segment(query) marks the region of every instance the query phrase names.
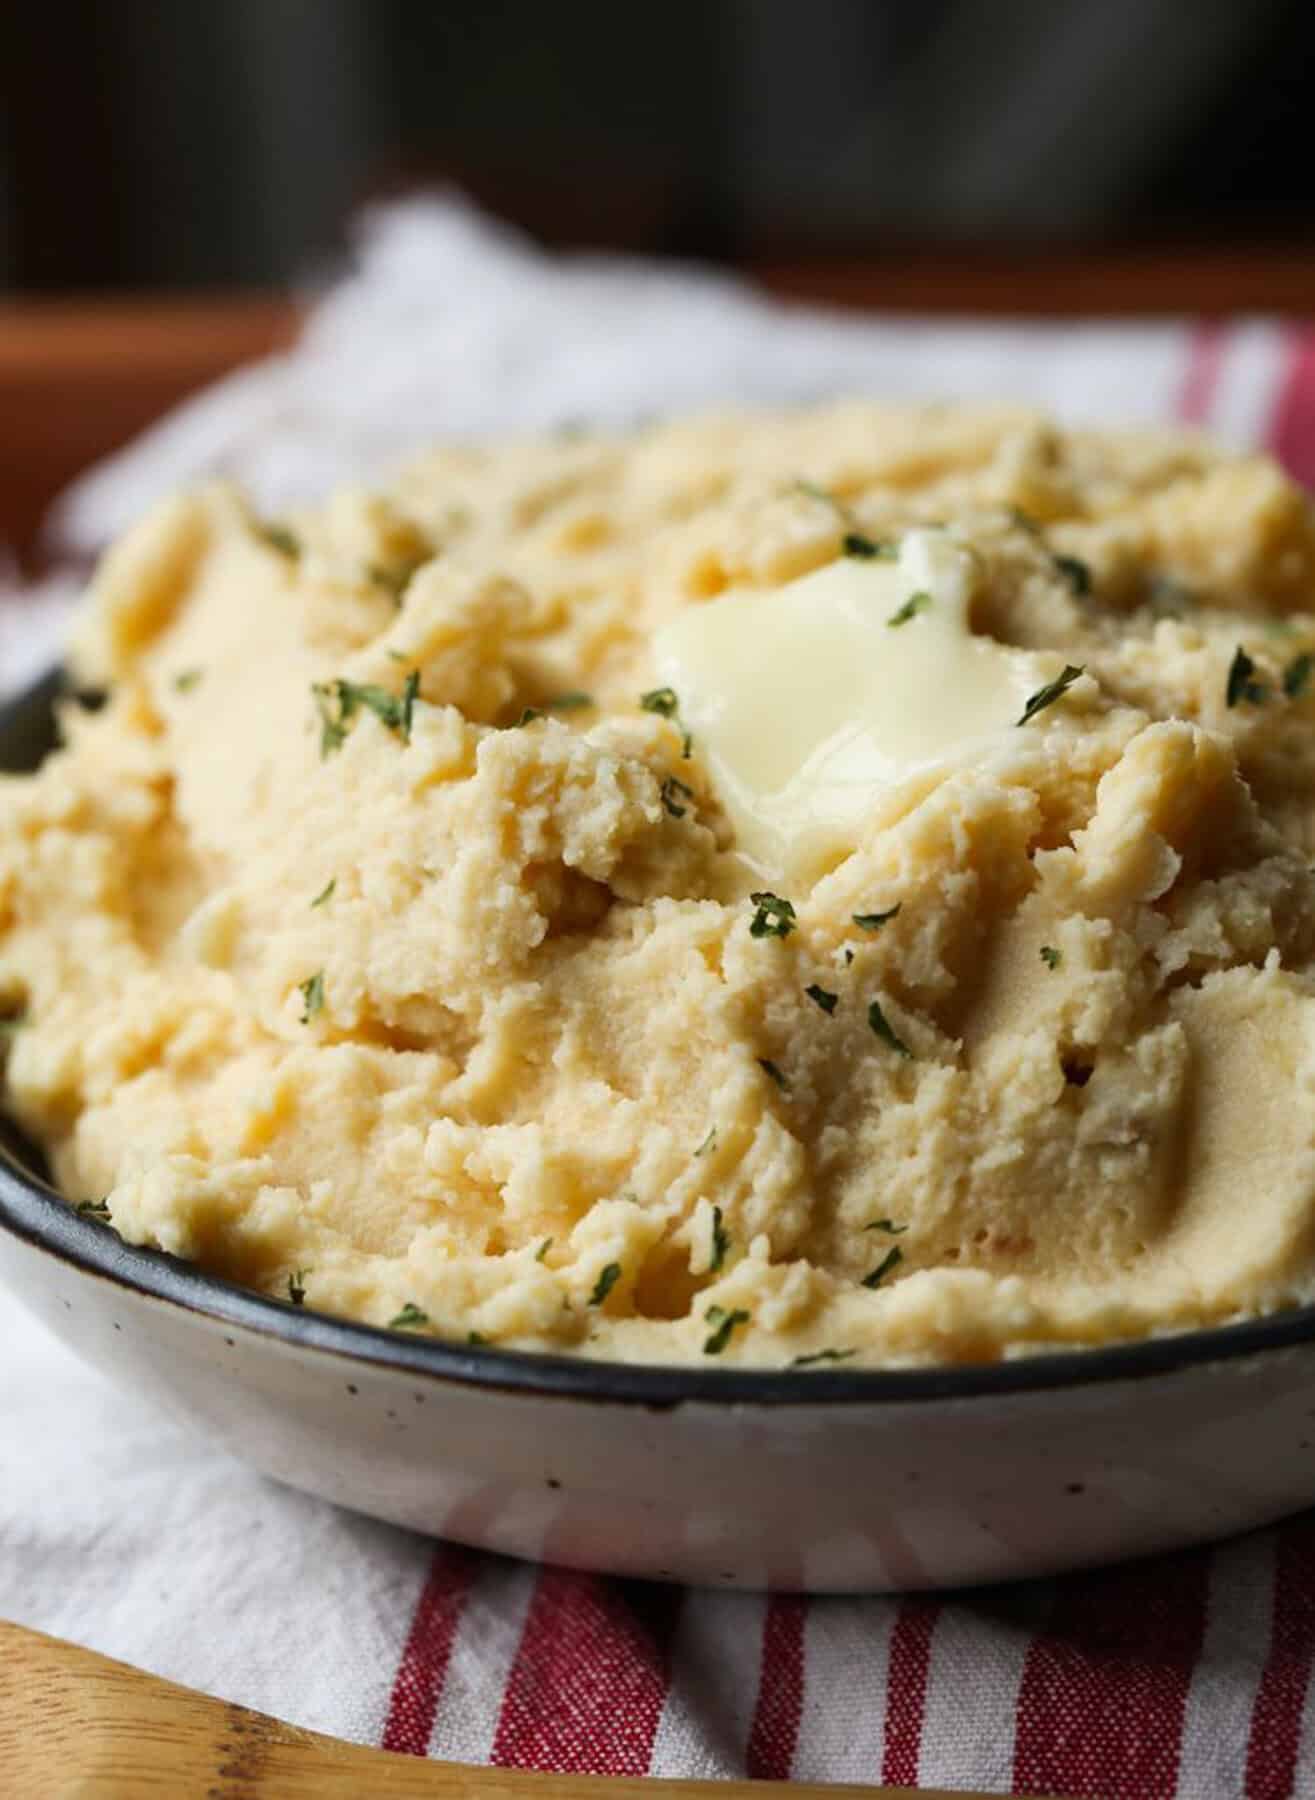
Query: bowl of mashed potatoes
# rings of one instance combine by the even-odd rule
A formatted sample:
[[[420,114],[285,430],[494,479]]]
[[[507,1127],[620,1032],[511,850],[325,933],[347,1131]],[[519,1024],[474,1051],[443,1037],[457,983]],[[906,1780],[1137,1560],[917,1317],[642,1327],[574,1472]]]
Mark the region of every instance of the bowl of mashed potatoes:
[[[164,502],[105,556],[76,625],[65,686],[28,696],[0,728],[0,1006],[6,1020],[4,1110],[49,1177],[4,1173],[0,1257],[58,1327],[281,1477],[391,1518],[518,1553],[655,1575],[821,1588],[915,1586],[1033,1572],[1212,1535],[1315,1499],[1309,1416],[1315,1262],[1315,524],[1309,499],[1266,459],[1232,457],[1191,436],[1063,430],[1031,413],[844,404],[778,416],[718,415],[609,435],[436,449],[382,486],[271,520],[223,485]]]

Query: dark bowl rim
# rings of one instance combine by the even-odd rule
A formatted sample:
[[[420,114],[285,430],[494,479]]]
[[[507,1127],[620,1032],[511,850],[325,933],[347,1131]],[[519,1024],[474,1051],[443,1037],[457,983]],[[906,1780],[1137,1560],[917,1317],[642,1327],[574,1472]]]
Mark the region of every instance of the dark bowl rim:
[[[587,1357],[500,1349],[411,1335],[317,1312],[244,1288],[158,1250],[130,1245],[110,1226],[78,1211],[6,1150],[0,1156],[0,1230],[77,1271],[159,1302],[299,1348],[433,1380],[568,1399],[666,1409],[690,1402],[762,1407],[907,1403],[1007,1396],[1153,1377],[1315,1343],[1315,1303],[1264,1317],[1089,1348],[1031,1353],[993,1363],[880,1368],[833,1365],[773,1369],[615,1363]],[[0,709],[0,767],[9,766],[7,741],[49,710],[62,682],[54,670]]]
[[[1026,1354],[995,1363],[882,1368],[835,1365],[771,1369],[617,1363],[581,1356],[498,1349],[403,1333],[313,1311],[237,1285],[161,1251],[126,1243],[111,1226],[77,1209],[6,1155],[0,1163],[0,1230],[79,1272],[155,1301],[300,1348],[425,1379],[595,1403],[619,1403],[664,1410],[689,1402],[762,1407],[847,1404],[878,1405],[1010,1396],[1154,1377],[1315,1342],[1315,1304],[1258,1319],[1089,1348]]]

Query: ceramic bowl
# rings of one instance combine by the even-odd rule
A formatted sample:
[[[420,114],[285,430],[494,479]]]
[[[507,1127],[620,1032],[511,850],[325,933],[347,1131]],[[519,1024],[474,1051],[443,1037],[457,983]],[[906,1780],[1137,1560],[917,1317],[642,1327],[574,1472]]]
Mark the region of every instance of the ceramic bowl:
[[[100,1370],[146,1394],[271,1477],[386,1520],[496,1551],[595,1570],[704,1584],[852,1592],[939,1587],[1035,1576],[1209,1539],[1266,1522],[1315,1501],[1315,1307],[1249,1323],[1092,1351],[1028,1357],[996,1365],[896,1372],[824,1367],[777,1372],[627,1366],[447,1344],[325,1317],[240,1289],[163,1254],[125,1245],[109,1227],[76,1213],[44,1183],[12,1135],[0,1166],[0,1272],[27,1306]],[[53,677],[0,714],[0,767],[32,768],[52,743]]]

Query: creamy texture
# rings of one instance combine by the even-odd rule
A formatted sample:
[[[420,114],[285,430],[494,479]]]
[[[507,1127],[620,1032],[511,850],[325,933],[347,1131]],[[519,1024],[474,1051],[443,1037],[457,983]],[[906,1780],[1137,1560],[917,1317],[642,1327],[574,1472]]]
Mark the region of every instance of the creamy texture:
[[[847,534],[851,549],[842,558],[767,595],[748,589],[685,611],[655,635],[654,652],[657,671],[679,697],[680,718],[698,739],[735,831],[735,848],[761,875],[812,878],[854,848],[905,786],[948,763],[993,763],[1008,755],[1028,698],[1061,671],[1056,656],[1008,648],[970,630],[969,605],[976,575],[974,556],[942,530],[913,530],[890,553],[858,534]]]
[[[1231,459],[1190,438],[1060,432],[1034,415],[852,405],[771,418],[707,418],[610,438],[441,449],[374,494],[345,493],[271,531],[223,487],[161,506],[105,558],[78,630],[77,667],[110,692],[103,710],[63,709],[65,744],[37,774],[0,785],[0,1003],[10,1015],[5,1097],[73,1200],[102,1203],[115,1229],[281,1298],[399,1328],[605,1357],[709,1364],[966,1361],[1226,1320],[1311,1298],[1315,1287],[1315,618],[1315,535],[1308,500],[1264,459]],[[1020,701],[1068,665],[1086,672],[1022,726]],[[901,546],[898,561],[845,554],[853,536]],[[933,603],[892,628],[911,587]]]

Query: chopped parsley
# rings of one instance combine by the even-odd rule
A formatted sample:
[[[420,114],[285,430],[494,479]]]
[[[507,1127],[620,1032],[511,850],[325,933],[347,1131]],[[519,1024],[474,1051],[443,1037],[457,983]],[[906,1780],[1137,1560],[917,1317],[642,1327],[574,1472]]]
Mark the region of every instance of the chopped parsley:
[[[868,1008],[868,1019],[870,1027],[874,1034],[904,1058],[912,1058],[912,1052],[895,1031],[887,1019],[879,1002],[873,999]]]
[[[469,1330],[466,1337],[466,1344],[470,1347],[482,1347],[487,1345],[489,1341],[486,1335],[476,1330]]]
[[[302,547],[299,538],[287,527],[276,523],[270,523],[258,527],[258,534],[270,547],[283,556],[294,559],[300,556]]]
[[[685,816],[687,808],[680,800],[692,800],[694,796],[691,788],[674,776],[668,776],[661,782],[660,797],[667,814],[675,818],[681,818]]]
[[[918,613],[928,610],[933,603],[932,595],[924,590],[917,590],[887,620],[888,627],[899,627],[911,621]]]
[[[555,711],[574,711],[592,707],[595,703],[592,695],[582,691],[570,691],[551,697],[544,701],[545,708]]]
[[[1078,558],[1067,555],[1055,555],[1054,560],[1055,569],[1069,584],[1075,594],[1079,596],[1087,596],[1092,590],[1092,576],[1088,565]]]
[[[1301,652],[1284,669],[1282,679],[1284,694],[1290,698],[1296,698],[1306,690],[1312,670],[1315,666],[1315,655],[1309,652]]]
[[[321,721],[321,754],[325,757],[341,748],[346,738],[349,725],[362,708],[369,710],[405,743],[409,742],[420,679],[418,671],[412,670],[406,679],[401,696],[375,684],[357,684],[341,678],[311,685]]]
[[[795,909],[790,901],[768,891],[752,892],[749,898],[756,910],[750,924],[750,935],[754,938],[774,937],[785,938],[796,928],[796,918]]]
[[[709,1270],[714,1273],[719,1272],[722,1267],[731,1242],[729,1234],[724,1228],[722,1207],[714,1205],[712,1209],[712,1226]]]
[[[862,560],[880,559],[885,560],[894,560],[898,554],[896,545],[875,540],[858,531],[848,531],[841,542],[844,556]]]
[[[807,497],[839,509],[841,504],[835,495],[825,487],[805,479],[797,479],[793,484],[793,489]]]
[[[769,1059],[759,1058],[757,1060],[760,1067],[781,1091],[788,1092],[788,1083],[787,1079],[776,1063]]]
[[[706,1310],[705,1319],[715,1327],[703,1344],[703,1354],[713,1355],[720,1354],[726,1347],[735,1328],[750,1321],[750,1315],[747,1311],[738,1309],[729,1312],[719,1306],[714,1305]]]
[[[688,759],[692,748],[692,736],[679,717],[679,699],[671,687],[663,687],[642,694],[640,701],[641,708],[676,723],[682,731],[682,754]]]
[[[515,722],[517,728],[525,726],[533,722],[544,719],[547,715],[543,710],[533,707],[525,707]]]
[[[330,878],[325,886],[310,903],[312,909],[324,906],[333,895],[336,889],[336,876]]]
[[[1067,691],[1085,672],[1085,666],[1066,665],[1060,675],[1033,693],[1027,701],[1023,712],[1016,722],[1017,727],[1025,725],[1039,713],[1061,698]]]
[[[867,931],[877,931],[886,923],[896,917],[900,911],[902,903],[897,903],[886,911],[864,914],[852,914],[853,923]]]
[[[1051,971],[1058,968],[1062,960],[1062,953],[1059,948],[1049,945],[1045,945],[1040,948],[1039,953],[1040,958]]]
[[[172,685],[177,692],[184,694],[191,692],[203,680],[204,672],[201,668],[193,668],[179,672],[174,678]]]
[[[1243,700],[1253,704],[1262,704],[1266,698],[1266,689],[1263,683],[1254,680],[1255,664],[1240,644],[1236,650],[1229,668],[1226,685],[1226,706],[1231,709]]]
[[[110,1217],[108,1202],[104,1199],[89,1200],[78,1203],[75,1209],[78,1215],[97,1219],[103,1221],[108,1221]]]
[[[588,1302],[589,1306],[601,1306],[606,1300],[621,1275],[621,1264],[613,1262],[604,1266],[598,1276]]]
[[[298,985],[303,1001],[303,1010],[300,1023],[307,1024],[322,1009],[324,1002],[324,973],[321,969]]]
[[[304,1306],[306,1292],[304,1282],[309,1271],[305,1269],[298,1269],[289,1274],[287,1278],[287,1291],[289,1302],[295,1306]]]
[[[832,1348],[826,1348],[795,1357],[789,1366],[800,1368],[823,1363],[834,1363],[849,1359],[856,1354],[856,1350],[849,1348],[840,1349]]]
[[[695,1157],[701,1157],[710,1152],[715,1145],[717,1138],[717,1129],[714,1125],[709,1130],[705,1138],[693,1153]]]
[[[862,1228],[866,1231],[878,1230],[891,1235],[901,1235],[909,1229],[907,1224],[897,1224],[887,1217],[871,1221]]]
[[[878,1287],[886,1276],[894,1270],[904,1258],[901,1248],[897,1245],[890,1248],[880,1262],[868,1275],[863,1278],[861,1283],[865,1288],[874,1289]]]
[[[824,989],[819,984],[810,984],[804,990],[806,994],[823,1012],[830,1014],[834,1012],[837,1005],[839,996],[835,993]]]
[[[536,1251],[534,1259],[537,1262],[543,1262],[547,1252],[554,1242],[554,1238],[550,1235],[543,1240]]]
[[[400,1311],[390,1322],[389,1329],[417,1329],[427,1326],[430,1322],[428,1314],[414,1303],[407,1302]]]

